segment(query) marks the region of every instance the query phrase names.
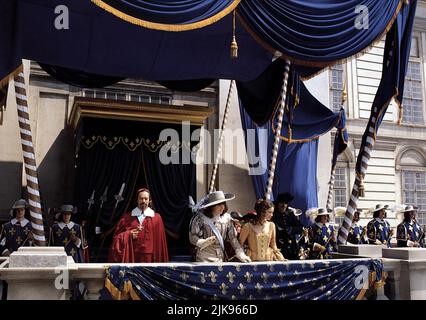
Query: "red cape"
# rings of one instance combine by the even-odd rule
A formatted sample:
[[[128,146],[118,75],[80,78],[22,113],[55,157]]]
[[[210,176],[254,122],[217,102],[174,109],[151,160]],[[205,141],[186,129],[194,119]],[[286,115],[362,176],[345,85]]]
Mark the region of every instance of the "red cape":
[[[151,262],[169,262],[166,237],[163,222],[159,214],[155,213],[153,217],[145,217],[142,226],[143,229],[140,231],[137,239],[133,241],[130,230],[137,229],[139,222],[137,217],[133,216],[132,217],[130,211],[122,216],[116,227],[111,248],[110,248],[108,261],[112,263],[128,263]]]

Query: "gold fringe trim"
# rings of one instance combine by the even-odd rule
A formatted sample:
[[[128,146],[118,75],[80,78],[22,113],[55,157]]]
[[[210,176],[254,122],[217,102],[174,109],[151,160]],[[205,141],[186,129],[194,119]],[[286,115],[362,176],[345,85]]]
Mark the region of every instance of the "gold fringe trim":
[[[137,300],[141,300],[141,299],[133,288],[133,287],[130,281],[126,281],[124,284],[122,292],[111,282],[109,278],[105,278],[105,287],[110,293],[114,300],[130,300],[128,299]]]
[[[165,24],[152,22],[136,18],[120,11],[106,3],[102,0],[91,0],[94,4],[98,6],[108,12],[123,20],[138,26],[150,29],[173,32],[176,32],[192,30],[202,28],[212,24],[220,20],[233,11],[237,7],[241,0],[236,0],[226,8],[212,17],[197,22],[186,24]]]
[[[281,52],[280,59],[288,60],[294,63],[310,67],[318,67],[325,68],[333,66],[333,65],[346,63],[363,55],[372,49],[386,34],[391,28],[393,24],[405,1],[406,0],[400,0],[398,5],[393,16],[386,27],[384,31],[368,46],[359,52],[351,56],[341,59],[329,62],[317,62],[302,60],[288,56]],[[261,45],[267,50],[274,54],[278,51],[274,48],[268,44],[256,34],[239,13],[237,11],[237,15],[241,23],[248,33]],[[313,75],[305,77],[301,77],[302,80],[308,80],[313,77],[323,72],[325,70],[320,70]]]
[[[10,79],[16,76],[20,73],[23,72],[23,65],[22,63],[19,67],[9,74],[2,79],[0,81],[0,87],[4,87],[5,86],[9,83]]]

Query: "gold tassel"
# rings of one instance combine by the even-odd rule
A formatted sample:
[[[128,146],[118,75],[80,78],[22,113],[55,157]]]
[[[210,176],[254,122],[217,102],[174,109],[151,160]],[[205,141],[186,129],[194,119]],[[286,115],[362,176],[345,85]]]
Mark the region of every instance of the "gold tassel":
[[[358,190],[358,198],[364,198],[365,196],[365,188],[363,178],[361,174],[357,174],[360,181],[360,182]]]
[[[234,9],[233,14],[233,38],[231,44],[231,59],[234,59],[238,58],[238,43],[237,45],[235,30],[236,32],[236,12]]]

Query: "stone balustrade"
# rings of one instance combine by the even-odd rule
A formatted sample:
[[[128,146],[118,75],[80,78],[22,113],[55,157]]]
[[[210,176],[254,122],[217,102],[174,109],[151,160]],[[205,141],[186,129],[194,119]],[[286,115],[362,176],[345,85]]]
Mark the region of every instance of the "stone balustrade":
[[[31,299],[52,300],[69,299],[76,284],[81,284],[85,289],[85,299],[95,300],[100,298],[100,290],[104,287],[105,270],[110,264],[95,263],[91,264],[77,264],[67,255],[62,247],[28,247],[20,249],[9,257],[0,260],[0,279],[8,283],[7,298],[11,300]],[[381,258],[387,276],[386,285],[375,291],[371,292],[366,296],[372,299],[410,300],[426,299],[426,249],[414,248],[385,248],[380,246],[364,245],[341,245],[335,256],[337,259],[360,258]],[[288,263],[298,263],[296,260]]]

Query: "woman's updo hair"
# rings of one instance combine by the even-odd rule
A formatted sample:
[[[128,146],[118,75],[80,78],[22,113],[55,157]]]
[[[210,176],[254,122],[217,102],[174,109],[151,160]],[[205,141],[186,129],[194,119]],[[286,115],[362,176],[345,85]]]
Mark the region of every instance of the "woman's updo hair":
[[[257,214],[255,220],[256,221],[262,221],[263,218],[267,210],[274,207],[274,205],[271,201],[263,199],[260,199],[256,201],[254,208]]]

